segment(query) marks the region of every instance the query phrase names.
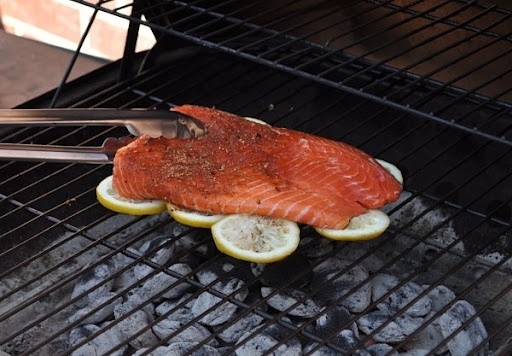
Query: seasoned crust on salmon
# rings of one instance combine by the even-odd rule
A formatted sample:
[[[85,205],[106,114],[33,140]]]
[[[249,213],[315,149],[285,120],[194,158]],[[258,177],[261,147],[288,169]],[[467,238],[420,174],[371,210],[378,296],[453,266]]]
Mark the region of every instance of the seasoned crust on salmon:
[[[173,109],[196,118],[205,124],[208,133],[201,138],[185,140],[181,139],[153,138],[142,136],[130,144],[118,150],[114,159],[113,184],[118,193],[124,197],[136,199],[161,199],[189,209],[216,214],[227,214],[242,213],[282,218],[314,226],[339,229],[346,226],[350,218],[393,201],[399,197],[402,187],[388,172],[369,155],[350,145],[301,132],[251,122],[236,115],[215,109],[189,105]]]

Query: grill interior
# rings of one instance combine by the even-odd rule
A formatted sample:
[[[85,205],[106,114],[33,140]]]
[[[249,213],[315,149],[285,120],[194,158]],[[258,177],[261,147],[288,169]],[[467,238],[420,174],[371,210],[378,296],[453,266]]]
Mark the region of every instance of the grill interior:
[[[238,306],[238,315],[219,327],[210,327],[211,335],[193,346],[198,350],[246,315],[259,315],[265,328],[279,328],[277,343],[263,354],[279,353],[282,347],[297,339],[304,353],[360,354],[375,341],[377,333],[441,284],[457,295],[430,320],[402,340],[391,344],[395,352],[403,352],[419,334],[460,300],[468,301],[476,311],[429,354],[449,354],[445,347],[480,319],[488,332],[470,351],[474,354],[508,354],[512,340],[512,278],[510,269],[512,192],[511,136],[512,132],[511,89],[512,38],[509,25],[512,11],[504,6],[472,1],[274,1],[139,1],[117,8],[113,1],[92,2],[77,0],[78,4],[130,20],[124,58],[32,100],[19,107],[102,107],[166,109],[184,103],[212,106],[244,116],[257,117],[273,125],[295,129],[350,143],[401,168],[406,183],[401,201],[386,208],[392,222],[387,232],[376,240],[352,243],[322,241],[309,226],[301,227],[302,245],[293,257],[267,269],[274,272],[252,274],[249,263],[228,259],[214,250],[208,230],[185,228],[167,216],[131,217],[110,213],[96,202],[95,187],[102,178],[110,174],[111,166],[0,161],[0,220],[3,227],[0,236],[0,349],[11,354],[75,354],[130,316],[160,302],[163,295],[182,283],[190,286],[187,303],[207,291],[220,299],[223,307]],[[360,320],[364,312],[352,313],[323,334],[317,331],[321,321],[347,299],[348,295],[374,283],[381,273],[399,277],[399,284],[366,307],[366,311],[375,310],[380,302],[410,282],[424,286],[421,293],[393,314],[389,321],[349,345],[339,343],[338,334]],[[100,145],[105,137],[125,135],[124,129],[99,127],[17,128],[1,131],[1,142],[71,145]],[[329,282],[315,286],[305,283],[324,262],[334,256],[346,262],[332,279],[348,274],[356,266],[365,266],[369,276],[351,287],[345,296],[330,299],[314,315],[303,319],[289,314],[308,300],[322,300],[330,290]],[[70,335],[93,314],[132,292],[161,271],[178,280],[171,286],[154,290],[119,319],[112,317],[77,342],[70,342]],[[110,297],[79,318],[71,318],[86,295],[119,280],[124,273],[142,265],[151,271],[140,280],[117,288]],[[135,341],[165,318],[165,314],[106,347],[105,354],[133,354]],[[252,293],[264,286],[274,287],[272,295],[238,300],[235,293],[224,292],[215,286],[236,278],[242,278]],[[153,49],[143,53],[133,53],[138,26],[150,26],[159,40]],[[292,288],[305,292],[285,312],[265,305],[271,298]],[[110,274],[77,294],[72,291],[100,267],[121,260],[128,262],[112,266]],[[220,354],[242,353],[243,345],[221,341]],[[152,256],[170,246],[178,246],[171,259],[161,263]],[[165,243],[143,252],[140,245],[158,236],[166,236]],[[173,334],[150,345],[144,355],[169,342]],[[177,263],[186,263],[192,268],[186,273],[167,268]],[[197,277],[206,271],[216,271],[215,278],[206,283]],[[182,326],[182,330],[203,318],[207,311]],[[261,332],[256,327],[247,341]]]

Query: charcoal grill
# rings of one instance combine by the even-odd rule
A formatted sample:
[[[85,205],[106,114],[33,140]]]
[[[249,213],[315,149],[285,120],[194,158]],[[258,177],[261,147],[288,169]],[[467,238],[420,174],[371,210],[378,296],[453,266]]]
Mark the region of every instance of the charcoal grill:
[[[306,354],[364,354],[379,333],[437,287],[446,285],[457,297],[436,310],[434,316],[398,342],[393,342],[387,352],[404,352],[417,337],[459,301],[468,301],[476,310],[426,354],[450,354],[445,347],[481,320],[487,331],[466,353],[508,355],[512,349],[511,201],[512,197],[512,10],[507,2],[462,1],[318,1],[302,0],[258,1],[167,1],[157,0],[135,1],[118,6],[116,1],[74,1],[95,10],[90,23],[99,11],[130,20],[123,58],[69,83],[65,76],[58,88],[19,106],[23,108],[68,107],[167,108],[184,103],[212,106],[241,115],[261,118],[273,125],[305,131],[352,144],[401,168],[405,178],[405,192],[400,201],[387,209],[392,221],[389,230],[376,240],[351,243],[321,241],[311,228],[301,227],[302,244],[297,254],[261,274],[253,273],[248,263],[229,259],[230,268],[219,268],[227,259],[213,249],[208,230],[181,227],[168,216],[130,217],[108,212],[96,202],[94,189],[100,180],[111,173],[111,166],[53,163],[1,162],[0,206],[0,349],[9,354],[77,354],[114,328],[116,324],[165,300],[164,294],[179,285],[190,286],[181,307],[206,291],[219,299],[223,309],[235,305],[238,311],[227,323],[208,328],[211,334],[188,350],[199,350],[245,316],[258,315],[263,328],[255,328],[239,343],[221,341],[217,349],[222,354],[234,354],[264,330],[277,329],[276,343],[262,354],[281,353],[282,347],[297,339]],[[1,131],[0,142],[72,145],[100,145],[105,137],[125,134],[122,128],[87,127],[19,128]],[[372,331],[360,334],[353,343],[340,343],[338,335],[411,281],[423,287],[421,292]],[[109,315],[74,342],[69,336],[98,311],[127,296],[161,271],[174,279],[176,283],[149,294],[120,316]],[[326,332],[318,332],[318,324],[352,294],[371,284],[383,273],[398,277],[399,283],[360,311],[335,321]],[[332,255],[346,262],[332,279],[347,275],[357,265],[368,269],[368,277],[351,286],[344,296],[324,298],[326,293],[336,294],[329,281],[315,285],[307,284],[312,274]],[[133,283],[115,287],[113,294],[79,317],[74,317],[84,296],[104,289],[136,266],[144,266],[151,272]],[[171,309],[104,348],[106,354],[132,354],[137,350],[136,341],[176,309]],[[242,299],[215,286],[242,277],[248,290],[258,292],[263,285],[273,287],[271,295]],[[134,53],[139,26],[149,26],[158,41],[148,52]],[[292,288],[304,293],[282,311],[267,305],[271,298]],[[328,300],[312,316],[300,317],[289,313],[309,301]],[[112,272],[77,293],[72,290],[106,264]],[[138,354],[149,354],[181,332],[177,331],[152,343]],[[167,247],[182,243],[169,260],[160,262],[153,256]],[[141,251],[142,242],[166,235],[165,243]],[[185,273],[167,267],[184,260],[191,268]],[[213,280],[202,281],[196,276],[211,270],[217,271]],[[182,331],[208,314],[208,310],[182,325]],[[326,254],[307,255],[328,247]]]

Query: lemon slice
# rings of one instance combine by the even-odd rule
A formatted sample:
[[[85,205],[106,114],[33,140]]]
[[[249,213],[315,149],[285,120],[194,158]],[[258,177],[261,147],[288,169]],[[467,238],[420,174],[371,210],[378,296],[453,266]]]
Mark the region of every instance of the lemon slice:
[[[260,119],[249,117],[242,117],[245,119],[252,122],[264,125],[266,125],[270,126],[271,125],[266,122]]]
[[[394,165],[386,161],[378,159],[375,160],[392,175],[399,183],[403,185],[403,177],[401,171]]]
[[[211,228],[214,223],[215,223],[224,217],[224,215],[220,215],[210,214],[194,211],[179,207],[170,203],[167,203],[167,209],[169,213],[176,221],[185,225],[193,227],[206,228]]]
[[[376,209],[372,209],[361,215],[352,218],[349,223],[348,226],[343,229],[332,229],[315,227],[315,229],[320,235],[334,240],[347,241],[356,241],[372,239],[379,236],[386,230],[389,225],[390,221],[389,217],[382,211]]]
[[[112,176],[108,176],[100,182],[96,189],[96,193],[97,199],[101,205],[110,210],[120,213],[132,215],[151,215],[160,213],[166,209],[165,201],[155,200],[140,200],[128,199],[121,196],[115,191],[112,185]]]
[[[300,231],[298,225],[294,222],[286,220],[239,214],[235,214],[226,216],[213,225],[211,229],[214,241],[218,249],[225,254],[238,259],[258,263],[269,263],[281,260],[293,253],[298,248]]]

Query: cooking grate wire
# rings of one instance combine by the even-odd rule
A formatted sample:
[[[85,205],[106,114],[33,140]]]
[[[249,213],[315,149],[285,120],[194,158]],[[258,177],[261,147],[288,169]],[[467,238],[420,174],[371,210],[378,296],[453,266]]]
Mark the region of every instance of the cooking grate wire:
[[[394,73],[390,73],[379,79],[373,83],[369,83],[363,87],[363,90],[367,90],[373,86],[390,79],[398,74],[403,74],[424,62],[433,58],[439,55],[472,39],[480,35],[488,29],[509,20],[512,15],[511,14],[490,25],[489,25],[479,31],[472,34],[463,40],[458,40],[443,48],[433,52],[427,56],[398,69]],[[481,47],[475,48],[461,56],[455,58],[453,62],[442,65],[425,74],[426,77],[431,77],[452,65],[462,60],[466,57],[477,53],[510,36],[512,34],[510,33],[500,35],[495,38]],[[467,76],[470,73],[461,73],[459,76],[441,84],[442,89],[447,89],[450,85]],[[368,67],[361,71],[363,73],[373,69],[378,70],[379,66],[385,65],[387,61],[396,57],[389,57]],[[495,61],[498,57],[491,57],[488,61],[481,64],[473,70],[479,69]],[[406,85],[405,88],[410,87],[421,81],[424,81],[424,77],[418,77]],[[477,91],[484,85],[480,85],[479,87],[467,92],[469,94],[477,94]],[[356,78],[354,74],[344,79],[345,82]],[[444,35],[448,32],[444,32],[435,36],[436,38]],[[501,54],[500,57],[504,56],[510,52],[508,51]],[[392,98],[394,93],[386,95],[388,98]],[[415,47],[420,47],[423,43],[419,42]],[[441,90],[439,87],[433,95]],[[497,78],[491,78],[490,83]],[[400,92],[398,89],[396,93]],[[406,52],[400,53],[405,54]]]
[[[260,61],[252,55],[237,48],[235,54],[239,57],[252,59],[251,60],[278,68],[282,70],[289,71],[294,74],[299,74],[311,79],[319,81],[325,84],[343,89],[357,95],[369,98],[385,105],[401,108],[415,114],[420,115],[426,118],[437,120],[448,125],[452,125],[450,118],[440,117],[432,117],[431,112],[427,113],[408,106],[404,108],[403,104],[387,101],[387,96],[383,99],[365,91],[355,88],[348,87],[334,83],[330,80],[324,80],[313,73],[302,72],[299,68],[291,66],[280,66],[275,62],[266,60]],[[189,32],[183,33],[167,27],[168,28],[160,28],[160,30],[197,43],[206,43],[213,48],[217,49],[226,50],[232,53],[231,47],[224,48],[219,42],[209,41],[203,37],[198,35],[194,37]],[[482,6],[472,3],[462,2],[460,7],[466,8],[468,6],[472,6],[472,8],[479,8],[483,11],[490,11],[501,14],[510,15],[510,12],[505,10],[491,7]],[[478,31],[478,28],[464,25],[462,26],[457,22],[452,22],[448,20],[443,20],[438,22],[453,26],[459,26],[469,31]],[[509,144],[509,141],[485,132],[476,132],[476,134],[488,138],[495,138],[499,142]],[[183,6],[206,15],[209,15],[208,9],[200,7],[192,7],[187,4],[180,4]],[[432,15],[424,15],[423,17],[428,18],[433,21],[440,18]],[[151,23],[147,23],[150,27],[159,28],[158,24]],[[406,8],[395,8],[395,12],[408,10]],[[415,16],[423,12],[409,11]],[[102,10],[115,14],[116,12],[109,9]],[[462,126],[470,133],[471,128]],[[486,37],[494,34],[485,32]],[[184,21],[189,17],[185,16],[182,20]],[[390,4],[383,4],[385,8]],[[272,30],[265,27],[265,31]],[[244,23],[247,26],[251,25]]]
[[[372,333],[362,337],[360,341],[361,344],[371,340],[372,336],[379,332],[397,317],[403,314],[409,307],[413,305],[432,290],[436,286],[442,284],[458,270],[466,266],[469,261],[483,251],[486,247],[482,246],[480,250],[464,258],[440,278],[434,282],[422,292],[408,303],[400,308],[401,309],[389,317],[388,321],[372,331]],[[399,284],[391,289],[381,297],[370,304],[367,309],[371,309],[404,286],[404,284],[411,281],[418,276],[419,273],[437,260],[441,258],[443,253],[449,253],[455,245],[465,238],[462,236],[440,251],[425,265],[420,266],[407,276],[401,276]],[[386,270],[402,258],[408,256],[413,249],[423,242],[421,238],[415,242],[392,258],[374,274],[367,279],[354,287],[345,294],[349,295],[361,288],[364,284],[369,283],[380,272]],[[506,258],[492,266],[492,267],[458,294],[457,299],[447,305],[430,318],[431,321],[440,316],[453,305],[454,302],[465,297],[476,285],[487,277],[491,273],[497,270],[507,262]],[[356,321],[359,317],[355,316],[339,327],[339,329],[330,335],[324,335],[322,342],[310,351],[312,353],[320,348],[341,330],[348,328],[351,323]],[[463,329],[484,312],[487,308],[481,307],[477,313],[470,319],[464,323],[458,331],[448,337],[443,344],[439,346],[436,350],[441,347]],[[352,267],[359,264],[364,259],[373,254],[369,251],[359,259],[355,261],[345,270],[341,271],[330,279],[335,279],[348,271]],[[400,348],[404,344],[411,339],[429,324],[425,323],[417,330],[407,337],[405,341],[396,345],[396,349]],[[424,235],[431,235],[455,217],[453,215]],[[405,225],[399,229],[392,232],[394,236],[405,232]],[[387,241],[377,244],[374,248],[379,250]],[[424,211],[414,219],[417,220],[429,211]],[[343,350],[349,354],[356,351],[356,349]],[[474,229],[475,229],[487,220],[483,219]],[[312,318],[304,323],[307,324],[314,322]],[[455,215],[462,213],[460,209]],[[410,220],[409,225],[415,222]],[[332,308],[332,305],[327,307],[327,309]],[[508,202],[503,202],[502,206],[506,204]],[[506,289],[512,288],[512,284]],[[295,335],[289,335],[288,339]],[[328,312],[325,309],[322,313]],[[488,302],[488,306],[493,305]],[[433,206],[427,210],[433,209]],[[318,289],[313,292],[317,293]],[[315,319],[320,315],[318,314]]]

